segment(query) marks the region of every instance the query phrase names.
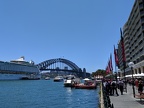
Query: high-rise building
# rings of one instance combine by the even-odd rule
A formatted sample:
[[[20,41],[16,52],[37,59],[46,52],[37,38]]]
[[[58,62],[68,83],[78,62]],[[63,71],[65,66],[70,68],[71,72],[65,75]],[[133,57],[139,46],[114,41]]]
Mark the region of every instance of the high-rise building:
[[[125,72],[126,70],[126,75],[131,73],[129,68],[128,65],[129,62],[133,62],[134,64],[134,69],[133,67],[134,73],[135,74],[140,73],[144,73],[144,0],[135,0],[134,4],[130,13],[129,17],[127,21],[123,27],[123,31],[124,45],[125,51],[126,63],[126,67]],[[118,56],[120,64],[120,69],[123,70],[122,53],[122,51],[120,41],[118,43]]]

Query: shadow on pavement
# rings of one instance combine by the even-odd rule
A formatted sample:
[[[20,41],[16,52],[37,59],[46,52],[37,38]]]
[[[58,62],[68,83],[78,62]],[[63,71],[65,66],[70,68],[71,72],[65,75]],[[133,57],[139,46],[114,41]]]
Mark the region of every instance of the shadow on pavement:
[[[144,105],[144,100],[137,100],[138,103],[142,105]]]

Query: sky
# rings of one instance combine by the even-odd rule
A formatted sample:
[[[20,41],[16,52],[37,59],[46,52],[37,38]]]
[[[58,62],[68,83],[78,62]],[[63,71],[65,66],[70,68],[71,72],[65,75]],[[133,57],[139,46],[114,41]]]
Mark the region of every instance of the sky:
[[[110,54],[112,54],[113,67],[115,67],[114,54],[114,44],[117,49],[117,44],[120,39],[120,28],[122,28],[128,19],[133,5],[135,0],[0,0],[0,61],[8,61],[16,59],[24,55],[26,61],[33,60],[37,64],[49,59],[62,58],[67,59],[71,61],[81,68],[86,68],[86,72],[94,72],[99,69],[105,69],[107,65],[108,59],[110,58]]]

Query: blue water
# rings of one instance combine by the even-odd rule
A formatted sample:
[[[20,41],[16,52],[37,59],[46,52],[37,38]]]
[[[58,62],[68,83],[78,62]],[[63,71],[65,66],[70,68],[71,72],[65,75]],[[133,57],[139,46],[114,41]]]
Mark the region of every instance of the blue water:
[[[15,81],[0,81],[0,108],[77,108],[75,107],[82,108],[98,108],[99,98],[99,93],[98,95],[99,90],[98,89],[94,90],[78,89],[73,89],[66,87],[63,86],[63,82],[53,82],[53,80],[19,80]]]

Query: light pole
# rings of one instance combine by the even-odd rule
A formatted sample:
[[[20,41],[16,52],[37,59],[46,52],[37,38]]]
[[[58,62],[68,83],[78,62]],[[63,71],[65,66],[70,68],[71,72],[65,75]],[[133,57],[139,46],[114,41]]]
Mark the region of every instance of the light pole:
[[[128,63],[128,65],[131,69],[132,75],[132,83],[133,95],[135,99],[135,92],[134,83],[133,70],[134,64],[135,63],[132,62]]]
[[[118,68],[118,73],[119,79],[120,81],[120,74],[121,70],[119,69]]]
[[[117,72],[115,72],[115,79],[117,83]]]

